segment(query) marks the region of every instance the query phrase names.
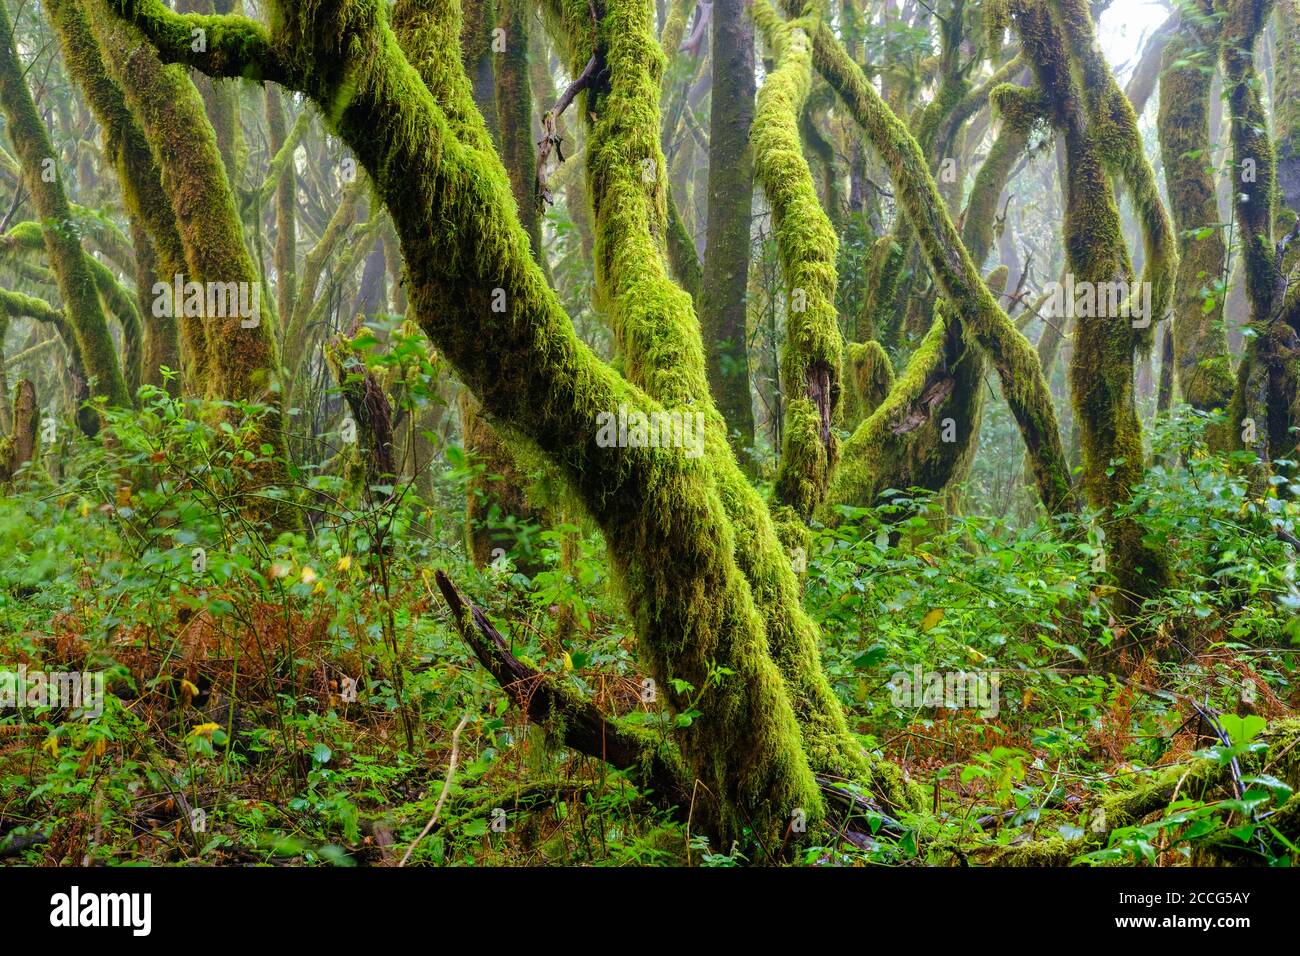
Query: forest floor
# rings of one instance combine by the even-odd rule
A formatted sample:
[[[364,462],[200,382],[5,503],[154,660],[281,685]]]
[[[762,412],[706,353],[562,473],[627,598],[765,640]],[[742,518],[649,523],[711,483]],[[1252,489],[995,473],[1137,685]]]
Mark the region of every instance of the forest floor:
[[[0,502],[0,659],[8,670],[105,674],[102,712],[93,718],[64,706],[0,710],[0,857],[9,862],[397,865],[408,864],[728,866],[746,862],[742,850],[717,846],[651,806],[620,772],[563,748],[544,728],[527,725],[459,637],[431,577],[440,568],[496,623],[522,661],[585,693],[607,712],[668,734],[692,714],[670,715],[644,688],[631,631],[599,536],[576,527],[511,527],[511,552],[480,572],[464,559],[462,513],[471,464],[454,454],[421,495],[406,488],[398,505],[366,507],[332,477],[300,477],[316,501],[309,527],[270,536],[245,519],[236,486],[247,459],[234,436],[200,426],[164,401],[137,423],[121,420],[113,441],[65,448],[57,484],[42,476]],[[816,528],[807,566],[805,604],[822,629],[824,665],[865,747],[897,763],[929,796],[926,811],[864,845],[808,846],[796,863],[941,864],[1046,837],[1075,838],[1095,824],[1098,802],[1176,766],[1255,755],[1270,726],[1300,709],[1294,659],[1300,628],[1292,551],[1270,529],[1294,516],[1293,505],[1249,499],[1232,463],[1207,455],[1192,430],[1172,430],[1161,453],[1186,455],[1187,469],[1153,468],[1133,507],[1178,572],[1180,586],[1121,626],[1110,612],[1113,591],[1096,538],[1085,529],[1070,542],[1043,519],[1015,526],[999,519],[944,516],[938,502],[896,493],[882,509],[847,513],[836,528]],[[1265,768],[1233,792],[1182,792],[1173,806],[1112,834],[1087,858],[1094,862],[1185,863],[1199,842],[1232,833],[1263,862],[1294,860],[1296,849],[1266,823],[1296,783],[1269,774]]]

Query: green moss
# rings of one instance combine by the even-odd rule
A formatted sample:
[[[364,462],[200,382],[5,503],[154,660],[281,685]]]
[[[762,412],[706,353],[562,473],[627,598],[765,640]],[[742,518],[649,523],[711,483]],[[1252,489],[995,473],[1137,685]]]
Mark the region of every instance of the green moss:
[[[1158,126],[1171,212],[1179,237],[1180,253],[1173,305],[1173,345],[1178,386],[1185,402],[1203,411],[1227,407],[1231,399],[1233,379],[1224,315],[1224,295],[1213,294],[1213,306],[1207,310],[1205,294],[1224,273],[1227,252],[1218,214],[1214,180],[1204,159],[1209,152],[1209,100],[1215,57],[1211,25],[1198,23],[1189,10],[1184,16],[1184,27],[1170,40],[1163,55]]]
[[[1289,338],[1274,320],[1285,308],[1285,280],[1275,248],[1275,217],[1277,194],[1277,157],[1262,99],[1262,83],[1254,61],[1256,46],[1274,5],[1272,0],[1236,0],[1228,6],[1223,20],[1221,51],[1225,93],[1230,111],[1234,168],[1242,173],[1234,181],[1235,218],[1240,238],[1251,324],[1254,333],[1238,372],[1238,386],[1233,399],[1232,420],[1238,423],[1249,417],[1256,422],[1258,439],[1252,449],[1262,464],[1252,472],[1252,493],[1264,494],[1273,458],[1291,458],[1295,443],[1291,410],[1295,405],[1296,358],[1289,347]],[[1254,176],[1243,175],[1248,163],[1253,166]]]
[[[823,502],[839,446],[830,425],[839,401],[842,341],[835,307],[837,235],[819,200],[811,171],[800,149],[799,118],[811,89],[812,59],[807,30],[819,22],[815,11],[806,15],[810,19],[784,22],[766,0],[761,0],[753,6],[756,21],[776,57],[776,66],[759,90],[752,136],[756,179],[763,187],[772,210],[773,227],[787,292],[787,327],[781,369],[787,401],[782,453],[775,486],[776,498],[806,518]]]
[[[855,337],[858,342],[863,343],[885,337],[887,330],[896,331],[896,325],[891,320],[890,314],[903,271],[905,255],[896,230],[894,236],[881,236],[873,245],[865,275],[865,290],[855,324]]]
[[[1051,0],[1051,16],[1069,53],[1070,69],[1076,73],[1086,107],[1088,134],[1110,172],[1124,180],[1143,234],[1145,254],[1141,283],[1150,287],[1151,321],[1130,331],[1144,351],[1152,346],[1156,324],[1166,315],[1173,295],[1178,261],[1177,245],[1170,220],[1161,198],[1153,169],[1147,157],[1134,110],[1105,60],[1094,30],[1091,10],[1086,0]]]
[[[234,283],[260,288],[260,280],[243,240],[242,226],[214,131],[207,118],[201,97],[182,69],[163,66],[154,52],[140,43],[135,31],[106,13],[105,0],[91,0],[91,27],[103,51],[105,65],[120,87],[149,144],[161,174],[161,180],[181,242],[186,280],[202,283]],[[182,319],[182,334],[191,350],[203,345],[206,380],[199,386],[211,395],[237,401],[253,401],[279,406],[274,389],[278,359],[269,323],[258,314],[256,327],[246,328],[240,316]],[[226,25],[221,17],[196,17],[208,30],[209,50],[220,51]],[[265,437],[272,445],[281,445],[276,421]]]
[[[1007,399],[1035,465],[1035,477],[1041,500],[1050,513],[1072,510],[1075,503],[1052,400],[1032,347],[1000,308],[983,282],[951,221],[919,145],[824,24],[813,33],[815,65],[842,99],[889,169],[901,205],[917,233],[925,260],[949,304],[950,310],[967,324],[999,375]]]
[[[1278,166],[1279,200],[1292,216],[1300,215],[1300,0],[1276,0],[1276,33],[1272,104]],[[1279,219],[1279,224],[1289,228],[1289,224]]]
[[[284,325],[295,310],[297,297],[297,174],[292,159],[298,143],[308,125],[309,112],[302,111],[292,129],[286,132],[286,119],[280,89],[268,85],[265,92],[269,147],[274,152],[257,206],[275,204],[275,241],[273,259],[276,278],[276,310],[282,336]]]
[[[325,107],[334,129],[355,151],[393,217],[407,263],[411,312],[495,420],[526,436],[560,471],[606,537],[641,645],[641,662],[676,708],[694,704],[701,715],[677,736],[689,773],[700,782],[696,818],[716,836],[729,841],[747,829],[770,847],[779,846],[793,810],[802,809],[815,829],[823,803],[812,771],[848,777],[879,792],[889,806],[908,806],[912,795],[897,792],[900,776],[877,768],[848,731],[844,715],[820,668],[816,628],[800,606],[797,581],[762,500],[734,462],[721,418],[709,400],[698,330],[688,295],[670,282],[663,266],[663,178],[657,138],[660,55],[644,3],[613,2],[594,37],[586,4],[548,5],[548,18],[564,21],[570,67],[583,65],[597,46],[609,69],[578,103],[588,129],[589,184],[596,218],[598,278],[621,342],[628,382],[582,345],[532,257],[498,156],[473,142],[473,105],[453,67],[432,63],[418,71],[407,61],[376,0],[350,0],[329,10],[276,18],[275,57],[258,68],[278,73]],[[595,417],[622,404],[642,410],[698,411],[706,417],[703,455],[691,458],[680,450],[601,447]],[[678,693],[672,679],[690,682],[693,694]],[[153,15],[171,21],[146,0]]]
[[[885,489],[917,487],[939,492],[965,467],[973,453],[980,419],[983,358],[978,348],[966,336],[962,324],[949,317],[948,307],[941,300],[936,306],[933,326],[909,359],[908,365],[880,404],[845,443],[842,463],[834,476],[827,501],[867,508],[876,504],[878,494]],[[827,510],[822,520],[834,521],[834,513]]]
[[[1025,126],[1025,116],[1010,117],[1002,113],[1002,125],[984,162],[977,173],[963,217],[962,239],[974,263],[982,267],[994,246],[1000,199],[1013,169],[1027,148],[1033,123]],[[1009,102],[1019,102],[1021,97],[1005,95],[998,99],[999,107],[1005,109]]]
[[[1176,794],[1188,799],[1210,800],[1231,794],[1231,776],[1224,764],[1212,759],[1199,759],[1189,765],[1179,764],[1154,770],[1141,782],[1103,797],[1088,817],[1101,823],[1099,832],[1090,828],[1081,836],[1070,841],[1058,836],[995,849],[983,862],[1004,866],[1066,866],[1085,853],[1105,847],[1111,834],[1120,829],[1137,825],[1153,815],[1164,814]],[[1300,720],[1291,718],[1277,721],[1266,731],[1263,738],[1269,745],[1265,755],[1246,758],[1240,770],[1245,774],[1268,772],[1293,788],[1300,786],[1300,761],[1297,757],[1296,744],[1300,737]],[[1293,843],[1296,837],[1300,797],[1292,797],[1269,818]],[[1239,840],[1213,841],[1199,849],[1210,852],[1209,862],[1225,862],[1215,853],[1232,853],[1240,848]]]
[[[873,414],[892,389],[894,384],[894,372],[888,356],[881,345],[873,340],[862,343],[851,343],[847,346],[846,355],[850,386],[849,390],[850,399],[848,403],[852,411],[851,420],[846,418],[846,422],[854,428]]]
[[[52,178],[44,175],[45,166],[57,156],[27,87],[15,50],[14,33],[7,10],[0,9],[0,104],[8,123],[8,133],[22,166],[23,180],[40,218],[46,250],[82,362],[93,380],[92,394],[106,399],[112,405],[129,406],[130,398],[98,296],[89,263],[73,224],[73,216],[58,173]]]
[[[1100,284],[1132,279],[1133,272],[1108,174],[1122,175],[1132,192],[1147,244],[1147,264],[1141,281],[1152,283],[1149,327],[1165,312],[1176,258],[1170,239],[1172,234],[1143,154],[1131,110],[1100,56],[1084,5],[1072,0],[1054,0],[1049,6],[1027,0],[1018,4],[1016,25],[1056,127],[1063,139],[1067,163],[1066,213],[1064,231],[1069,269],[1077,283]],[[1084,464],[1083,484],[1091,504],[1106,515],[1109,567],[1119,580],[1122,606],[1131,609],[1167,584],[1170,575],[1162,556],[1143,544],[1141,530],[1133,519],[1118,515],[1144,474],[1144,447],[1133,395],[1134,351],[1144,337],[1122,316],[1077,317],[1070,374],[1071,393],[1080,430]],[[1135,150],[1137,157],[1125,157],[1125,150]]]

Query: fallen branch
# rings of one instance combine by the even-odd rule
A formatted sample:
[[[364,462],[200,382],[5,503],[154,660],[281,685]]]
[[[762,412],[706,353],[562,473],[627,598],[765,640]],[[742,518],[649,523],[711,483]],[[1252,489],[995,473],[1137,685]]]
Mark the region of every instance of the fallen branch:
[[[477,607],[463,597],[444,572],[436,571],[435,580],[463,640],[530,721],[562,726],[564,744],[576,751],[601,760],[627,773],[640,788],[649,790],[651,802],[667,809],[689,806],[688,776],[675,747],[652,733],[616,724],[583,696],[522,662],[511,652],[508,642]]]
[[[438,820],[448,795],[458,762],[459,756],[459,743],[460,735],[469,720],[469,715],[464,715],[461,719],[453,732],[452,739],[452,745],[448,768],[443,787],[438,800],[433,814],[420,833],[410,845],[397,867],[404,867],[418,845],[434,826]]]

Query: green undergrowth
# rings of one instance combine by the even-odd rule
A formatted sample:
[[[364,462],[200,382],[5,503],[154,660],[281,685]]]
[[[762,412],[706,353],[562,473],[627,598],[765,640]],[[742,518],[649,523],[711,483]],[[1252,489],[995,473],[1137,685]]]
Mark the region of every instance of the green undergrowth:
[[[253,445],[258,406],[215,409],[145,390],[139,415],[109,414],[108,441],[66,434],[0,503],[0,662],[6,670],[103,672],[108,692],[98,717],[57,706],[0,710],[0,858],[9,863],[397,864],[448,796],[407,865],[743,865],[756,856],[750,846],[714,847],[620,772],[562,746],[557,729],[527,725],[455,632],[432,576],[440,568],[491,618],[521,661],[592,700],[604,711],[667,739],[700,716],[692,707],[671,715],[637,668],[634,637],[599,537],[578,523],[553,527],[502,523],[513,546],[477,572],[464,554],[463,497],[477,466],[453,439],[439,447],[424,479],[358,494],[330,466],[341,440],[335,431],[318,435],[320,468],[295,472],[292,487],[256,491],[290,502],[305,515],[301,529],[274,535],[257,524],[240,488],[271,448]],[[863,747],[894,762],[927,797],[926,812],[895,820],[870,812],[853,821],[854,840],[797,847],[795,865],[1036,862],[1117,864],[1190,863],[1211,850],[1259,862],[1295,862],[1284,828],[1295,772],[1276,747],[1296,706],[1297,593],[1291,552],[1273,526],[1293,532],[1294,508],[1273,496],[1252,500],[1236,463],[1205,451],[1203,418],[1186,412],[1157,431],[1156,461],[1186,457],[1187,470],[1155,466],[1133,499],[1134,518],[1176,571],[1180,586],[1144,606],[1142,626],[1114,620],[1095,519],[1076,537],[1046,521],[945,516],[942,501],[890,488],[872,509],[844,509],[834,527],[813,526],[803,576],[806,608],[821,628],[824,667]],[[897,690],[919,673],[997,681],[996,694],[934,701]],[[1237,795],[1220,778],[1235,755],[1247,779]],[[1189,780],[1172,800],[1146,794],[1172,775]],[[43,475],[55,459],[63,477],[56,487]],[[712,688],[673,688],[689,702]]]

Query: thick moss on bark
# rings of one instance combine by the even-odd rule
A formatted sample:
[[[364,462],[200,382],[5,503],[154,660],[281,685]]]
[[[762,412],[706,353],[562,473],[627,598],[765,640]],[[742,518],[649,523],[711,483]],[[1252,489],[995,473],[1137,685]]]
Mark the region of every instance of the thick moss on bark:
[[[171,282],[174,275],[183,270],[183,249],[172,212],[161,182],[161,175],[143,131],[127,105],[121,89],[108,74],[101,51],[91,29],[88,10],[70,0],[50,0],[44,5],[59,38],[64,62],[73,80],[80,86],[103,132],[105,152],[114,166],[132,226],[138,296],[145,334],[143,382],[162,387],[161,366],[181,371],[178,323],[173,317],[155,315],[144,303],[153,303],[152,289],[156,281]],[[175,393],[181,383],[177,377],[166,386]],[[202,362],[205,358],[198,354],[190,359]]]
[[[1211,28],[1188,13],[1180,32],[1169,41],[1164,53],[1158,126],[1171,212],[1179,237],[1180,254],[1173,307],[1173,344],[1177,384],[1186,403],[1204,411],[1228,407],[1234,386],[1224,316],[1224,296],[1214,294],[1212,306],[1207,309],[1206,292],[1225,271],[1226,245],[1220,228],[1214,183],[1207,160],[1210,153],[1209,100],[1216,59]],[[1203,14],[1209,14],[1210,0],[1200,0]]]
[[[1070,68],[1077,71],[1087,118],[1088,131],[1109,172],[1123,180],[1142,230],[1145,260],[1140,283],[1150,288],[1150,320],[1144,325],[1136,325],[1129,331],[1144,350],[1152,348],[1156,324],[1164,318],[1172,300],[1177,268],[1176,242],[1171,223],[1159,193],[1154,172],[1146,154],[1133,107],[1121,89],[1103,55],[1096,36],[1090,8],[1086,0],[1050,0],[1051,17],[1069,50]]]
[[[1274,5],[1272,0],[1231,0],[1224,12],[1221,54],[1226,95],[1230,112],[1235,179],[1233,188],[1235,216],[1240,236],[1251,327],[1255,332],[1241,364],[1231,410],[1231,423],[1240,425],[1239,436],[1247,435],[1246,419],[1253,421],[1256,440],[1250,447],[1264,465],[1253,472],[1252,490],[1263,495],[1271,462],[1276,458],[1294,459],[1295,438],[1291,431],[1296,400],[1296,329],[1284,322],[1286,281],[1275,246],[1275,221],[1277,194],[1277,159],[1262,98],[1262,84],[1255,63],[1255,48]]]
[[[726,423],[738,458],[747,465],[751,461],[748,451],[754,444],[754,423],[749,373],[746,294],[751,246],[751,214],[754,178],[754,159],[750,141],[750,128],[754,118],[755,76],[753,23],[742,0],[715,0],[712,17],[712,101],[717,107],[710,110],[708,211],[700,293],[696,299],[707,359],[708,378],[712,395]]]
[[[787,327],[781,370],[787,400],[782,453],[774,491],[777,499],[806,519],[822,503],[838,456],[838,442],[830,426],[839,400],[842,341],[835,307],[837,235],[819,200],[810,169],[801,152],[798,120],[811,89],[812,62],[808,31],[821,21],[817,6],[811,5],[803,18],[785,23],[765,0],[754,5],[754,16],[776,58],[776,69],[768,74],[758,95],[753,134],[756,176],[768,197],[787,295]]]
[[[887,354],[878,342],[870,340],[864,343],[849,343],[846,348],[846,361],[849,383],[846,422],[854,429],[873,414],[893,388],[895,378],[892,365]]]
[[[905,254],[895,235],[880,236],[872,247],[865,275],[865,290],[855,322],[855,338],[857,342],[866,342],[885,337],[886,332],[896,331],[897,325],[891,319],[889,314],[892,309],[905,261]]]
[[[124,23],[101,13],[105,0],[91,0],[91,25],[105,55],[106,65],[124,93],[152,148],[181,240],[187,281],[260,290],[260,279],[244,243],[242,227],[221,154],[198,92],[183,70],[163,65],[152,48]],[[278,360],[270,326],[260,310],[246,321],[239,314],[182,320],[187,343],[205,342],[207,380],[201,384],[207,394],[234,401],[258,402],[278,407],[275,382]],[[264,424],[264,441],[281,448],[278,421]],[[214,26],[208,33],[210,48],[220,49],[221,32]],[[198,18],[198,22],[214,24],[222,18]]]
[[[709,399],[698,329],[686,295],[667,280],[658,243],[663,237],[662,161],[657,144],[659,51],[650,32],[647,4],[611,3],[594,36],[586,3],[548,10],[571,43],[565,57],[580,70],[597,48],[608,68],[582,97],[602,288],[622,337],[628,383],[581,344],[529,254],[528,241],[510,207],[507,178],[495,153],[475,147],[463,118],[476,117],[464,75],[456,66],[417,71],[406,61],[375,0],[348,1],[326,18],[295,3],[277,3],[276,34],[236,18],[217,25],[228,41],[198,64],[187,43],[191,19],[170,14],[157,0],[116,0],[169,56],[213,70],[277,78],[313,97],[367,170],[393,216],[408,266],[410,303],[421,324],[496,420],[527,436],[557,465],[604,532],[642,644],[643,663],[675,708],[693,704],[702,715],[680,735],[683,755],[705,794],[696,816],[725,840],[747,828],[773,852],[797,807],[815,828],[821,817],[821,797],[811,771],[852,780],[875,791],[891,806],[907,806],[915,799],[898,772],[869,758],[855,741],[819,665],[816,629],[800,605],[797,581],[762,501],[735,464],[720,417]],[[622,405],[646,411],[699,411],[705,418],[703,454],[695,458],[682,450],[603,446],[595,416]],[[668,677],[684,679],[697,688],[692,695],[678,692]]]
[[[1175,798],[1209,801],[1235,795],[1233,772],[1224,764],[1214,759],[1196,759],[1190,765],[1178,764],[1152,771],[1144,781],[1105,796],[1087,817],[1100,823],[1099,832],[1090,828],[1081,836],[1068,840],[1058,837],[1011,846],[993,848],[980,862],[1000,866],[1067,866],[1083,854],[1106,847],[1111,833],[1164,815]],[[1263,755],[1252,755],[1241,760],[1241,774],[1267,773],[1294,789],[1300,789],[1300,752],[1300,721],[1293,718],[1275,722],[1260,738],[1269,748]],[[1250,848],[1235,837],[1229,834],[1197,847],[1193,865],[1222,865],[1230,862],[1257,861]],[[1293,844],[1300,836],[1300,797],[1292,796],[1269,817],[1269,823]]]
[[[1273,114],[1276,128],[1278,167],[1278,182],[1281,200],[1293,215],[1300,215],[1300,0],[1278,0],[1276,11],[1276,32],[1273,96]]]
[[[496,133],[501,142],[500,158],[506,169],[517,213],[528,235],[534,261],[544,262],[540,212],[535,194],[535,166],[531,142],[530,94],[527,74],[526,35],[523,31],[524,12],[516,0],[503,0],[506,52],[492,55],[510,61],[499,64],[487,85],[477,82],[468,89],[477,109],[453,114],[453,131],[464,141],[487,153],[493,150],[493,133],[484,116],[497,114]],[[495,514],[499,525],[515,520],[529,521],[541,518],[541,511],[531,506],[526,497],[527,481],[506,441],[497,433],[472,395],[463,392],[459,401],[465,449],[482,469],[467,484],[466,544],[472,559],[480,568],[489,564],[497,547],[510,550],[514,542],[488,519]],[[491,32],[492,25],[468,17],[460,26],[461,12],[455,5],[405,0],[394,8],[394,27],[401,47],[435,93],[463,93],[453,66],[458,34],[464,40],[470,27]],[[469,56],[461,58],[467,72],[474,64]],[[477,39],[466,48],[471,51],[481,46]]]
[[[1064,138],[1067,172],[1065,239],[1069,268],[1077,283],[1103,284],[1132,281],[1133,271],[1108,173],[1124,176],[1131,188],[1147,242],[1147,265],[1142,280],[1152,282],[1147,326],[1154,326],[1168,300],[1174,254],[1167,241],[1170,230],[1153,187],[1131,109],[1094,47],[1095,39],[1085,5],[1072,0],[1020,0],[1015,5],[1015,22],[1037,81],[1048,102],[1053,124]],[[1168,570],[1161,556],[1143,543],[1141,529],[1133,519],[1119,514],[1144,472],[1144,448],[1133,396],[1134,351],[1142,336],[1121,307],[1121,315],[1077,316],[1070,373],[1071,390],[1083,447],[1085,487],[1090,503],[1105,514],[1109,568],[1119,582],[1122,605],[1130,608],[1168,583]],[[1080,89],[1088,83],[1100,84],[1099,89]]]
[[[917,487],[940,492],[973,455],[981,408],[980,391],[983,385],[983,357],[977,345],[967,337],[963,324],[949,317],[948,306],[942,300],[936,304],[935,318],[930,331],[910,357],[908,364],[883,401],[845,443],[843,459],[834,476],[827,500],[866,506],[875,505],[878,493],[888,488]]]
[[[260,73],[281,76],[325,105],[338,133],[353,146],[394,217],[408,264],[411,303],[423,326],[494,416],[527,434],[558,465],[606,533],[643,646],[645,665],[678,708],[689,702],[667,679],[674,676],[695,685],[701,716],[681,736],[686,761],[719,806],[701,808],[716,835],[728,839],[748,825],[770,848],[778,846],[793,809],[804,809],[815,824],[822,804],[808,761],[810,754],[869,778],[870,766],[852,744],[832,694],[811,704],[806,694],[799,707],[825,719],[799,726],[768,644],[792,617],[806,626],[799,662],[818,677],[815,630],[799,608],[795,578],[756,496],[733,503],[740,516],[758,523],[765,577],[755,574],[753,589],[736,563],[738,520],[728,520],[726,499],[745,482],[730,455],[716,411],[707,416],[705,456],[691,459],[677,450],[600,447],[595,414],[626,404],[650,412],[665,406],[600,363],[580,343],[529,254],[528,241],[511,210],[506,176],[497,158],[460,141],[420,75],[407,63],[374,0],[355,0],[327,18],[296,4],[278,3],[277,37],[240,20],[240,45]],[[591,147],[599,233],[597,260],[622,319],[645,318],[641,327],[625,329],[628,358],[686,359],[673,368],[630,362],[678,410],[691,403],[687,381],[707,398],[698,332],[667,289],[657,249],[629,264],[652,241],[648,221],[662,218],[661,187],[642,179],[643,160],[657,158],[657,48],[649,31],[648,7],[612,4],[599,30],[610,68],[608,84],[587,98],[586,110],[596,116]],[[189,58],[188,46],[168,41],[176,22],[158,3],[147,2],[138,17],[173,56]],[[459,93],[439,90],[450,110],[472,111],[464,78],[455,78]],[[671,312],[640,314],[626,298],[649,292],[649,306],[673,305]],[[765,609],[780,621],[765,621],[754,598],[770,586],[783,591]],[[589,17],[575,5],[573,36],[590,36]],[[696,341],[658,351],[655,336],[670,340],[690,333]],[[503,290],[508,311],[493,311],[494,289]],[[232,69],[241,62],[231,49],[226,61]],[[805,690],[792,680],[790,694]]]
[[[998,372],[1007,399],[1033,461],[1036,484],[1041,499],[1050,514],[1074,509],[1075,505],[1070,479],[1052,400],[1032,346],[1015,327],[983,283],[948,214],[919,145],[849,57],[824,23],[813,33],[815,65],[842,99],[889,169],[902,207],[916,230],[924,256],[948,302],[948,308],[962,317]]]
[[[120,407],[130,405],[130,398],[111,338],[90,265],[73,224],[73,216],[64,190],[55,152],[25,82],[24,71],[17,58],[14,31],[7,9],[0,3],[0,104],[8,123],[8,133],[22,167],[23,181],[40,218],[45,246],[84,367],[93,380],[92,394]],[[55,175],[46,174],[51,167]]]
[[[1020,116],[1005,116],[987,157],[977,173],[963,217],[962,239],[974,263],[980,267],[984,266],[994,246],[999,203],[1013,169],[1028,147],[1033,125],[1032,118],[1028,123]],[[1010,103],[1015,88],[1009,88],[995,103]]]

